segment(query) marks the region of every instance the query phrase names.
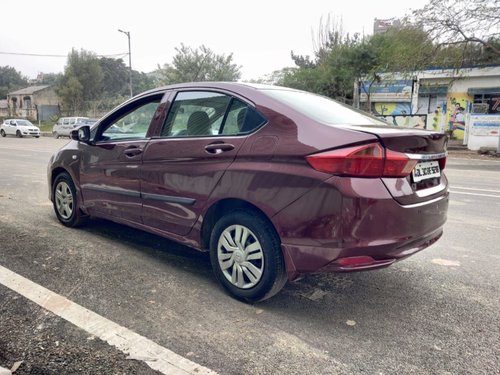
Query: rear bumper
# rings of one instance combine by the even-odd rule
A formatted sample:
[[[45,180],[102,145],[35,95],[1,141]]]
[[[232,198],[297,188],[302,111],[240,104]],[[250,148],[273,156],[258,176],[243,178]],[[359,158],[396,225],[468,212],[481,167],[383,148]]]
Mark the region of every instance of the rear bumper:
[[[276,216],[274,220],[280,234],[287,272],[290,280],[297,278],[300,274],[316,272],[348,272],[370,270],[386,267],[397,261],[412,255],[431,245],[441,237],[447,214],[449,193],[446,189],[442,195],[429,201],[411,205],[401,205],[393,199],[381,181],[348,178],[340,179],[335,177],[328,181],[321,187],[314,189]],[[307,224],[297,227],[298,218],[306,219]]]
[[[282,245],[282,249],[288,260],[286,263],[288,276],[291,280],[296,279],[301,273],[324,272],[345,272],[368,271],[387,267],[395,262],[406,258],[430,246],[437,241],[443,234],[442,228],[438,230],[424,237],[405,243],[395,243],[376,246],[360,247],[355,247],[340,249],[330,249],[301,246]],[[315,259],[313,263],[309,263],[311,259]]]
[[[376,246],[359,248],[328,248],[330,249],[302,246],[282,245],[282,249],[286,259],[286,263],[287,273],[290,280],[296,279],[300,275],[305,273],[324,272],[350,272],[374,270],[387,267],[398,261],[406,258],[428,247],[437,241],[444,234],[441,228],[427,236],[405,243],[395,243]]]

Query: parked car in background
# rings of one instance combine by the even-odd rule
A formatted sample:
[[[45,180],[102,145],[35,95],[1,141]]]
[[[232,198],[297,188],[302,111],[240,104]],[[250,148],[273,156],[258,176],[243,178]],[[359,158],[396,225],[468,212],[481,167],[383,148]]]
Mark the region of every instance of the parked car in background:
[[[52,133],[55,138],[59,138],[61,136],[70,137],[71,131],[76,130],[83,125],[90,125],[94,124],[97,120],[86,117],[61,117],[53,127]]]
[[[312,272],[344,272],[370,270],[386,267],[431,245],[441,237],[447,214],[448,200],[448,183],[443,171],[446,161],[447,135],[437,132],[396,127],[330,99],[310,93],[276,86],[207,82],[167,86],[138,95],[113,110],[92,127],[83,126],[73,133],[74,139],[51,157],[48,169],[49,195],[59,222],[69,227],[77,226],[88,216],[104,218],[166,237],[209,253],[216,278],[233,297],[251,302],[266,299],[278,292],[287,281]]]
[[[40,129],[29,121],[24,119],[6,119],[0,126],[0,136],[5,137],[8,135],[14,135],[18,137],[31,136],[36,138],[40,137]]]

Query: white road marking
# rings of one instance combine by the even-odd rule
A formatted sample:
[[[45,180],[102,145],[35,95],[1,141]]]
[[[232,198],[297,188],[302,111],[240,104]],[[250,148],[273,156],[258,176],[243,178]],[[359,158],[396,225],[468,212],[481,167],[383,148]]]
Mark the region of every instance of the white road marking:
[[[484,158],[476,158],[478,159],[472,158],[467,158],[451,157],[453,158],[448,157],[447,160],[447,165],[452,165],[454,164],[453,161],[457,161],[478,162],[483,162],[500,163],[500,160],[492,160]]]
[[[460,265],[460,262],[451,260],[436,258],[438,259],[432,259],[432,263],[444,266],[457,267],[461,266]]]
[[[477,191],[486,192],[500,193],[500,190],[481,189],[479,188],[462,187],[458,186],[457,186],[452,186],[452,189],[467,190]]]
[[[140,335],[105,318],[21,276],[0,265],[0,283],[19,294],[91,334],[107,342],[132,358],[143,360],[147,365],[153,369],[169,375],[217,375],[214,371],[197,364],[169,350]]]
[[[476,193],[464,192],[457,192],[459,191],[450,190],[450,193],[453,194],[458,194],[467,195],[478,196],[487,197],[500,198],[500,193],[499,195],[485,194]]]

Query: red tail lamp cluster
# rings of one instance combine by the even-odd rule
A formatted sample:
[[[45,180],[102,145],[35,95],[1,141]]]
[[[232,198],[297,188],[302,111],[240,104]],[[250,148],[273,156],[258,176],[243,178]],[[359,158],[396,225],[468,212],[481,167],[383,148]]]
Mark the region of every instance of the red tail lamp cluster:
[[[345,176],[366,177],[406,177],[411,173],[418,161],[419,160],[410,159],[406,154],[383,148],[379,143],[372,143],[363,145],[323,152],[305,157],[309,164],[315,169],[322,172]]]

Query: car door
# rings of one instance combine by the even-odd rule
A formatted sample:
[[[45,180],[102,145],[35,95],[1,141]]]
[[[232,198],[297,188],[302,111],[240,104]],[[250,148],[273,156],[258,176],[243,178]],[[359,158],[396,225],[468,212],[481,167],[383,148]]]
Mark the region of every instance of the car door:
[[[101,121],[95,132],[94,139],[91,144],[82,145],[83,149],[80,170],[80,179],[83,201],[90,214],[103,217],[109,217],[139,223],[141,222],[140,169],[144,149],[149,140],[148,130],[160,114],[159,105],[164,93],[160,93],[140,98],[123,106]]]
[[[6,134],[12,135],[16,135],[17,129],[17,125],[15,120],[10,120],[7,126],[6,127]]]
[[[238,121],[242,120],[241,112],[249,107],[246,103],[231,96],[220,92],[191,90],[178,92],[171,106],[159,137],[150,141],[143,154],[142,175],[143,223],[150,227],[179,235],[187,235],[206,205],[211,193],[229,166],[235,158],[240,148],[247,138]]]

